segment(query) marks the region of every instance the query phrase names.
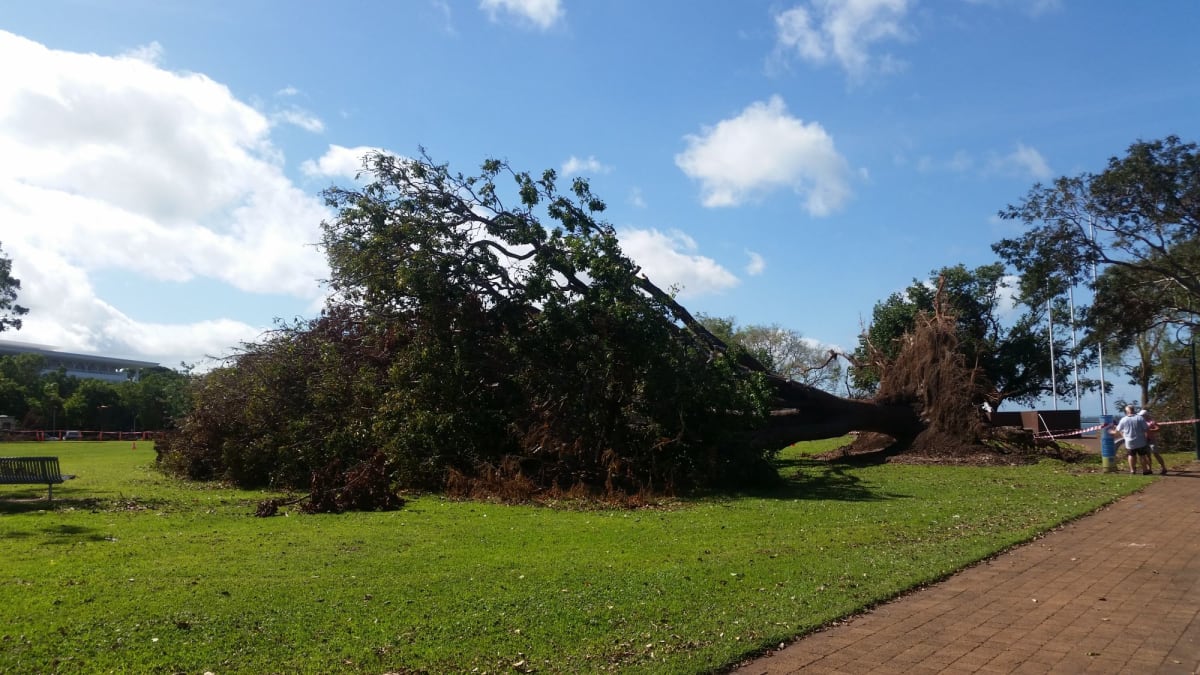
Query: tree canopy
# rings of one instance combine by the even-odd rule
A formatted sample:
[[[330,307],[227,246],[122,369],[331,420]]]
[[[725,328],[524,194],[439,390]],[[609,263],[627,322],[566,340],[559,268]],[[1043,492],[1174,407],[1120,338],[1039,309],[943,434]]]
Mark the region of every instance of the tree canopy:
[[[773,474],[767,461],[777,450],[797,440],[840,436],[852,430],[870,430],[910,439],[925,427],[910,395],[884,403],[845,400],[772,371],[749,350],[726,344],[655,284],[620,249],[614,228],[601,219],[605,204],[578,178],[561,192],[553,170],[536,177],[489,159],[477,175],[463,175],[433,161],[372,154],[365,159],[366,186],[330,189],[324,194],[338,216],[323,226],[333,297],[319,319],[281,328],[263,342],[246,345],[228,364],[204,377],[194,392],[193,411],[163,448],[165,464],[191,476],[309,489],[312,500],[331,507],[361,502],[355,490],[385,495],[389,487],[446,489],[458,493],[525,497],[532,493],[634,495],[735,483]]]
[[[243,345],[227,364],[199,379],[192,393],[193,408],[174,435],[159,444],[165,466],[190,477],[232,480],[242,485],[307,490],[307,509],[388,508],[400,504],[397,489],[425,489],[517,499],[578,495],[625,499],[779,478],[769,461],[779,449],[798,441],[873,431],[895,441],[891,451],[930,455],[1035,454],[1031,439],[989,443],[977,402],[991,397],[1033,397],[1043,384],[1025,357],[1037,342],[1036,316],[1004,328],[996,315],[1002,268],[946,268],[935,288],[914,282],[911,304],[884,303],[880,318],[896,312],[892,333],[876,335],[889,350],[872,400],[843,399],[819,388],[836,384],[816,375],[821,356],[795,332],[776,326],[737,327],[732,319],[697,318],[649,279],[621,250],[615,229],[603,220],[604,204],[581,178],[561,190],[553,169],[536,176],[488,159],[475,176],[457,173],[423,155],[413,160],[374,152],[365,158],[362,187],[333,187],[324,194],[337,217],[323,224],[323,245],[331,270],[329,302],[318,318],[281,327],[259,342]],[[867,432],[857,449],[879,440]]]
[[[162,430],[170,427],[173,419],[184,416],[188,406],[187,385],[190,379],[188,374],[161,367],[142,369],[137,378],[119,382],[80,378],[68,375],[63,370],[43,372],[45,359],[39,354],[0,355],[0,412],[14,416],[23,428],[53,430],[75,429],[92,430]]]
[[[27,313],[28,309],[17,304],[17,293],[21,287],[20,280],[11,275],[12,261],[3,254],[2,247],[0,247],[0,332],[11,329],[19,330],[23,324],[19,317]]]
[[[605,206],[581,179],[561,194],[554,171],[535,177],[490,159],[476,176],[465,176],[433,162],[376,154],[365,159],[372,181],[361,189],[331,188],[325,198],[339,215],[323,227],[334,298],[319,319],[281,330],[263,343],[247,346],[230,366],[210,375],[198,391],[193,416],[172,448],[189,471],[233,478],[242,482],[305,485],[310,473],[335,465],[349,467],[379,453],[400,486],[477,491],[502,483],[509,490],[524,480],[542,490],[586,489],[633,495],[643,490],[674,490],[760,469],[768,451],[738,442],[733,435],[761,423],[770,397],[763,377],[732,377],[741,366],[718,340],[671,318],[682,307],[639,275],[639,268],[620,251],[614,229],[597,218]],[[221,453],[233,437],[249,448],[235,460]],[[225,400],[241,401],[232,415]]]
[[[833,393],[842,383],[842,365],[835,350],[820,347],[815,341],[805,339],[798,331],[782,327],[778,324],[762,325],[738,325],[734,317],[714,317],[698,315],[699,322],[726,344],[738,346],[746,350],[767,369],[788,379]]]
[[[1173,135],[1160,140],[1134,142],[1123,157],[1110,158],[1105,171],[1058,178],[1050,186],[1035,185],[1022,201],[999,212],[1002,218],[1022,222],[1030,228],[1022,236],[1000,241],[992,247],[1006,261],[1022,273],[1021,296],[1034,302],[1061,294],[1067,288],[1085,283],[1095,291],[1094,302],[1084,318],[1094,334],[1129,347],[1136,335],[1156,325],[1197,326],[1200,320],[1200,154],[1195,143],[1186,143]],[[1094,274],[1095,267],[1103,265],[1103,274]]]
[[[875,305],[870,324],[860,336],[850,374],[855,388],[871,394],[878,389],[881,376],[895,360],[907,337],[913,333],[919,317],[933,312],[939,296],[952,316],[959,347],[967,365],[977,366],[987,386],[980,389],[978,405],[986,401],[994,408],[1006,400],[1029,404],[1050,393],[1056,383],[1058,395],[1071,395],[1073,385],[1067,377],[1052,378],[1050,355],[1051,342],[1046,317],[1048,311],[1055,311],[1055,321],[1065,328],[1054,336],[1054,365],[1060,375],[1067,373],[1072,364],[1072,349],[1069,341],[1067,309],[1060,303],[1048,309],[1045,304],[1012,308],[1011,316],[1005,316],[1003,307],[1010,282],[1001,263],[969,269],[960,264],[932,271],[927,282],[917,279],[902,293],[895,293]],[[1081,367],[1089,367],[1092,358],[1086,353],[1080,353]],[[1085,388],[1094,386],[1093,382],[1081,381]]]

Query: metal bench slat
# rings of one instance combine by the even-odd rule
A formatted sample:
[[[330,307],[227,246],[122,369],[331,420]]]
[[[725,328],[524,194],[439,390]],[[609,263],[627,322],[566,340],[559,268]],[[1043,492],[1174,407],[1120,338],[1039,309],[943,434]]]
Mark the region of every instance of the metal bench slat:
[[[49,488],[49,498],[52,499],[52,493],[53,485],[75,477],[74,475],[66,475],[62,474],[57,457],[0,457],[0,484],[47,484]]]

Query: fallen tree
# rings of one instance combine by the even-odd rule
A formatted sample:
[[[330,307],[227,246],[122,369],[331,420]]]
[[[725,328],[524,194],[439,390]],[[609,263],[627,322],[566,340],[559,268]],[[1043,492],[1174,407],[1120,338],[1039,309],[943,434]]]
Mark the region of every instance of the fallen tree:
[[[855,431],[877,432],[900,442],[900,447],[920,447],[923,435],[942,444],[979,444],[978,377],[956,348],[952,321],[934,313],[907,339],[874,400],[845,399],[772,373],[744,349],[722,342],[621,252],[614,228],[599,218],[605,206],[579,178],[562,194],[552,170],[536,178],[491,159],[475,177],[457,174],[423,156],[416,160],[375,153],[363,161],[371,182],[361,189],[331,188],[324,195],[339,216],[324,225],[323,245],[330,261],[332,298],[320,318],[281,329],[260,343],[245,345],[227,366],[204,377],[194,394],[194,410],[161,449],[164,465],[189,476],[312,491],[310,503],[329,505],[328,510],[400,503],[390,488],[421,488],[522,499],[540,494],[643,495],[758,480],[773,474],[768,462],[779,449],[796,441],[836,437]],[[516,203],[506,204],[503,178],[511,179]]]

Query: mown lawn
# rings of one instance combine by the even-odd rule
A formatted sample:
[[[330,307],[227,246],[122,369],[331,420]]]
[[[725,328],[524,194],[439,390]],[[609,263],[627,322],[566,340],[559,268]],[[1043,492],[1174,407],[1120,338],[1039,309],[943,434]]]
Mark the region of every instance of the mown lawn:
[[[1036,466],[990,468],[826,465],[807,456],[825,446],[793,446],[780,461],[792,484],[768,493],[698,499],[642,510],[576,510],[466,502],[421,495],[397,512],[255,518],[254,507],[266,494],[180,482],[156,473],[150,443],[0,444],[1,455],[55,454],[76,479],[56,488],[54,504],[45,503],[45,486],[0,486],[0,672],[364,673],[499,671],[692,673],[722,669],[740,658],[953,571],[1139,488],[1154,478],[1100,473],[1048,461]]]

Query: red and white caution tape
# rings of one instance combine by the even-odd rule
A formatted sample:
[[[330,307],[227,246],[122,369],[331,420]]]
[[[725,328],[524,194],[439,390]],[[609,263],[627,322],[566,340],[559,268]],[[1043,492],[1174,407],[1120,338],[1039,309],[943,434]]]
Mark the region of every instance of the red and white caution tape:
[[[1086,428],[1074,430],[1045,432],[1037,432],[1034,436],[1039,439],[1053,439],[1070,437],[1092,432],[1105,428],[1106,425],[1101,424]]]
[[[1115,422],[1109,425],[1101,424],[1077,430],[1042,432],[1035,433],[1035,438],[1042,439],[1051,439],[1066,438],[1080,435],[1103,429],[1109,426],[1114,426]],[[1159,427],[1165,426],[1183,424],[1192,424],[1200,421],[1200,419],[1186,419],[1188,420],[1166,421],[1157,421]]]
[[[1157,422],[1159,426],[1175,425],[1180,424],[1190,424],[1200,422],[1200,419],[1187,419],[1189,420],[1184,420],[1161,422]]]

